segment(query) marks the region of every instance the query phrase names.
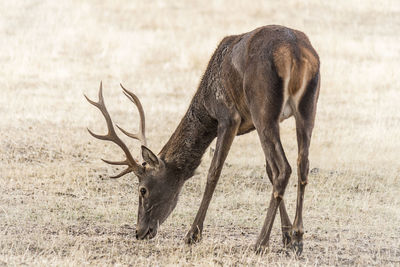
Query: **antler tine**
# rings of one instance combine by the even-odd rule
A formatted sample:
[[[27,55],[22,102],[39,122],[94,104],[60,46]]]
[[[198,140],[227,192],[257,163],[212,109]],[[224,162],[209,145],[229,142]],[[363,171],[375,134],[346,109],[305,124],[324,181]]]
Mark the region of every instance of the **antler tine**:
[[[111,161],[103,159],[101,159],[102,161],[111,165],[129,165],[129,162],[127,160],[121,161]]]
[[[109,141],[109,136],[107,135],[100,135],[93,133],[88,127],[87,130],[89,133],[91,135],[95,138],[102,140]]]
[[[139,132],[135,134],[131,133],[128,132],[120,127],[120,126],[116,125],[124,134],[130,137],[140,141],[142,145],[147,146],[147,142],[145,134],[145,116],[143,107],[138,97],[133,93],[125,88],[124,88],[122,84],[120,84],[121,88],[122,88],[124,93],[128,98],[130,100],[135,104],[138,109],[140,117]]]
[[[122,128],[117,124],[116,123],[116,127],[122,132],[129,137],[130,137],[137,140],[141,141],[141,143],[143,143],[142,141],[142,137],[139,133],[137,134],[130,133],[125,130]]]
[[[102,83],[100,83],[99,98],[98,102],[92,101],[85,94],[85,97],[88,101],[90,103],[99,109],[103,115],[106,121],[108,132],[106,135],[99,135],[94,133],[89,129],[87,129],[90,134],[94,137],[98,139],[103,140],[110,141],[116,144],[125,152],[126,158],[124,161],[114,161],[102,160],[108,164],[117,165],[128,165],[127,169],[118,175],[110,178],[118,178],[132,171],[136,172],[141,168],[136,162],[132,156],[129,150],[123,141],[119,138],[114,129],[112,120],[109,114],[105,105],[103,96],[102,91]]]
[[[130,167],[129,167],[117,175],[113,176],[110,176],[110,178],[114,179],[119,178],[128,173],[132,171]]]

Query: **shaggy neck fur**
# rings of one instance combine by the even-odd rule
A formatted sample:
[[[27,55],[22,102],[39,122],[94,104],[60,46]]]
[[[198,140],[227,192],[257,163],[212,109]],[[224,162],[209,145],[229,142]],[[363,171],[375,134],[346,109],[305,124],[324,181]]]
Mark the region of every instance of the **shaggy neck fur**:
[[[217,127],[217,122],[210,117],[204,107],[199,102],[197,97],[195,96],[190,105],[188,110],[175,131],[169,140],[160,152],[159,156],[166,164],[168,166],[177,170],[177,177],[185,180],[191,177],[201,161],[202,156],[212,141],[216,137]]]

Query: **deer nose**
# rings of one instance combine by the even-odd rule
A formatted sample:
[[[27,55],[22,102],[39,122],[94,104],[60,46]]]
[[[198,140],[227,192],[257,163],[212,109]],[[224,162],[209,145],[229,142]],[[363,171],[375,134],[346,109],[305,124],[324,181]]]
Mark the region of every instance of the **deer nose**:
[[[139,236],[137,230],[135,231],[136,233],[136,239],[139,239]]]

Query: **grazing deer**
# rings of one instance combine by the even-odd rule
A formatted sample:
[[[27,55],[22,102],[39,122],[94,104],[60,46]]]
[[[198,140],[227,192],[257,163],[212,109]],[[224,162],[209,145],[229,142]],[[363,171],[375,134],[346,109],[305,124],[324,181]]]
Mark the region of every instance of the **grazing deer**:
[[[272,25],[259,28],[244,34],[226,37],[220,43],[210,60],[205,73],[185,115],[167,143],[157,155],[147,148],[145,133],[145,115],[141,104],[136,95],[122,87],[125,94],[138,108],[140,116],[140,130],[138,134],[132,134],[117,126],[125,135],[141,141],[141,154],[144,161],[141,165],[134,159],[124,142],[117,136],[112,121],[104,103],[101,83],[99,93],[99,102],[94,102],[84,96],[104,114],[108,128],[108,134],[103,136],[88,132],[96,138],[114,142],[123,150],[126,156],[125,160],[116,162],[103,160],[107,163],[117,165],[127,165],[125,171],[111,178],[117,178],[132,172],[139,178],[139,204],[136,237],[140,239],[155,237],[159,225],[165,221],[177,204],[179,194],[185,181],[192,176],[208,146],[217,137],[216,147],[208,174],[206,186],[199,210],[190,229],[185,238],[185,242],[189,244],[199,241],[202,233],[205,216],[227,155],[235,136],[244,134],[256,129],[265,155],[266,163],[266,171],[273,186],[271,199],[263,227],[254,248],[259,252],[268,246],[271,229],[279,207],[284,245],[293,247],[299,253],[303,252],[303,224],[302,215],[304,194],[309,168],[308,155],[320,86],[319,57],[304,33],[281,26]],[[293,115],[295,119],[298,147],[298,184],[296,212],[293,226],[286,211],[283,197],[291,172],[291,168],[286,157],[280,140],[279,123]]]

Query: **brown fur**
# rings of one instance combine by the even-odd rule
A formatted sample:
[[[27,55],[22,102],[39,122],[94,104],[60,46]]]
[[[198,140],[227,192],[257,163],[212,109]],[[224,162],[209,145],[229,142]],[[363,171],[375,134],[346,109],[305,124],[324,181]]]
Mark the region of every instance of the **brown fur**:
[[[281,26],[272,25],[259,28],[253,31],[239,35],[225,37],[220,43],[210,60],[196,92],[186,113],[175,131],[157,156],[144,147],[143,159],[149,164],[136,174],[139,178],[139,191],[138,238],[153,237],[159,225],[165,220],[176,205],[178,195],[185,181],[191,177],[198,166],[205,151],[214,138],[217,137],[216,149],[209,170],[205,192],[198,212],[190,230],[185,239],[188,244],[200,240],[207,209],[210,202],[225,160],[234,137],[256,129],[266,158],[266,170],[273,187],[270,204],[264,225],[256,244],[256,249],[260,251],[267,246],[273,222],[278,208],[281,216],[284,245],[290,245],[301,253],[303,232],[302,217],[302,209],[304,190],[307,181],[308,167],[308,152],[315,115],[320,83],[318,56],[304,33]],[[283,200],[285,189],[291,173],[291,168],[285,156],[279,137],[279,122],[292,115],[295,117],[299,149],[298,168],[299,181],[296,214],[293,226],[287,214]]]

